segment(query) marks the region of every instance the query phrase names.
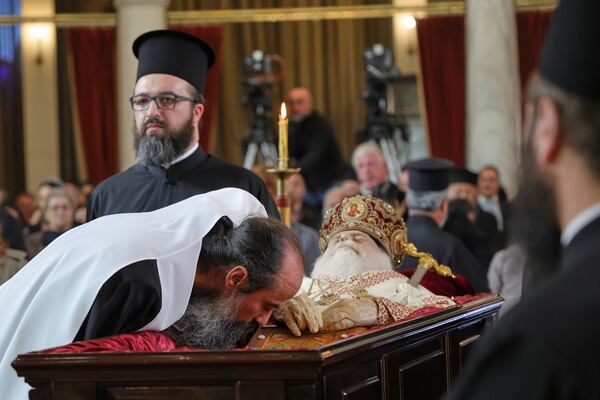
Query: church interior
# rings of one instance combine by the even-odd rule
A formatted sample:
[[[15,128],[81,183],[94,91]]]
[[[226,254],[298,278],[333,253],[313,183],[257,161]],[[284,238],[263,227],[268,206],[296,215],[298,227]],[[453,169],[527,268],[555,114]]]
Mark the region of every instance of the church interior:
[[[6,327],[0,329],[0,399],[380,399],[551,398],[525,385],[507,385],[501,349],[509,348],[526,369],[527,352],[515,326],[525,299],[535,305],[539,277],[555,272],[571,237],[600,212],[599,203],[580,214],[561,212],[561,197],[528,197],[526,172],[567,160],[560,141],[544,159],[541,132],[570,128],[561,106],[552,126],[542,99],[557,92],[543,89],[547,82],[598,107],[592,68],[563,79],[559,56],[579,60],[574,15],[582,10],[600,11],[590,0],[1,0],[0,5],[0,309],[11,302]],[[563,398],[593,398],[593,385],[573,383]],[[524,217],[531,206],[558,217],[537,225]],[[66,321],[59,330],[42,323],[58,317]],[[32,336],[31,329],[57,330]],[[61,289],[76,287],[71,299]],[[541,237],[538,247],[524,240]]]

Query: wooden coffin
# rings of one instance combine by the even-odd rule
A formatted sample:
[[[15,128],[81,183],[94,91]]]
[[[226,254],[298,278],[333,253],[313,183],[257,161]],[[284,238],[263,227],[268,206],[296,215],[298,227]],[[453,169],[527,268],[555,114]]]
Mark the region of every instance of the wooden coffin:
[[[96,353],[62,354],[29,353],[19,356],[12,365],[33,389],[29,399],[55,399],[68,400],[91,399],[137,400],[144,399],[264,399],[272,400],[339,399],[439,399],[456,378],[483,330],[494,322],[503,300],[498,296],[490,296],[442,312],[376,329],[363,328],[327,334],[306,335],[297,340],[280,327],[265,327],[258,331],[246,349],[227,351],[140,353]]]

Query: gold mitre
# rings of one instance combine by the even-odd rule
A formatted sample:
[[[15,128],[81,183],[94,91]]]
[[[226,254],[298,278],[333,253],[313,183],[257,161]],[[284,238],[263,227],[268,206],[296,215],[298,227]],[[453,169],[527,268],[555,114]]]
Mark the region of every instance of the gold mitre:
[[[407,231],[403,220],[392,206],[384,201],[371,196],[356,195],[345,199],[327,211],[320,232],[320,251],[324,252],[331,238],[341,232],[349,230],[356,230],[364,232],[380,243],[392,260],[393,265],[399,265],[405,256],[404,245],[407,241]]]

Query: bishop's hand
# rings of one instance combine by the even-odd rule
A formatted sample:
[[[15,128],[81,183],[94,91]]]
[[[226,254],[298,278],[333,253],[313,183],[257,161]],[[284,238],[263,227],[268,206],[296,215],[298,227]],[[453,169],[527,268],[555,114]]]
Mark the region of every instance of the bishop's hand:
[[[295,336],[301,336],[301,331],[308,329],[310,332],[315,333],[323,328],[323,320],[321,314],[313,300],[308,297],[305,293],[301,293],[286,302],[274,313],[274,317],[278,320],[283,321]]]
[[[371,326],[376,324],[378,313],[377,303],[372,298],[360,298],[358,299],[342,299],[329,306],[323,313],[323,325],[325,330],[339,330],[351,328],[357,326]]]

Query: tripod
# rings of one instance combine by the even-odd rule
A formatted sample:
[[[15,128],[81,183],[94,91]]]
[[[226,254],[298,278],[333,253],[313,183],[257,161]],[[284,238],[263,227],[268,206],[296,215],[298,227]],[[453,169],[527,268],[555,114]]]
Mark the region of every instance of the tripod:
[[[250,170],[255,163],[259,150],[263,163],[269,165],[276,165],[278,158],[277,150],[274,144],[269,139],[268,133],[272,124],[271,119],[264,114],[264,108],[260,106],[256,108],[255,115],[250,123],[250,126],[247,132],[246,148],[243,167]]]
[[[391,123],[385,120],[371,125],[367,128],[367,133],[369,140],[376,142],[382,150],[388,171],[389,181],[396,182],[400,175],[402,167],[409,160],[407,159],[409,152],[408,141],[405,137],[405,133],[400,125]]]

